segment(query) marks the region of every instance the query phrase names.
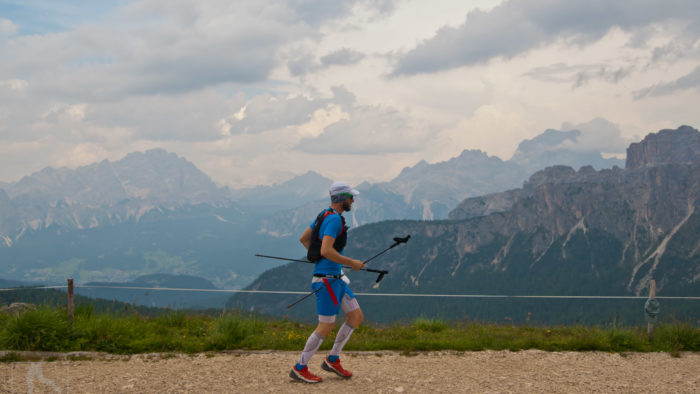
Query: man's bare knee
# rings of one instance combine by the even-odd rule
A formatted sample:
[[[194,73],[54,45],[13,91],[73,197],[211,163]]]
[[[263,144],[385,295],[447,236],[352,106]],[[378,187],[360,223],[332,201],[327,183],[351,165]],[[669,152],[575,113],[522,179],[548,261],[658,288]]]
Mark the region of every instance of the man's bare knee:
[[[327,337],[334,328],[335,327],[335,323],[331,323],[319,322],[317,327],[315,331],[319,335],[324,338]]]
[[[347,314],[347,319],[348,323],[353,327],[356,328],[363,322],[364,318],[364,316],[361,310],[362,309],[357,309]]]

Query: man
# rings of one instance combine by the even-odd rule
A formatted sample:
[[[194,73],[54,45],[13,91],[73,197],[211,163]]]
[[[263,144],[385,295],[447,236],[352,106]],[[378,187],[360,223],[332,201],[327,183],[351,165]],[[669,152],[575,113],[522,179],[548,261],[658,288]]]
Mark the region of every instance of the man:
[[[340,328],[329,356],[325,358],[321,366],[324,370],[332,372],[344,378],[350,378],[353,374],[341,366],[339,357],[342,350],[352,333],[363,321],[363,314],[353,293],[348,286],[349,280],[342,273],[341,266],[349,266],[355,271],[366,267],[362,261],[347,257],[342,254],[347,238],[347,228],[342,213],[350,211],[355,197],[360,193],[345,182],[334,182],[329,191],[331,204],[329,208],[321,212],[300,237],[300,241],[308,251],[307,256],[310,261],[316,261],[312,284],[312,288],[316,293],[316,300],[319,324],[308,339],[299,359],[290,373],[291,378],[308,383],[320,383],[322,378],[310,372],[307,365],[311,357],[320,347],[323,341],[334,328],[336,316],[341,308],[348,318]]]

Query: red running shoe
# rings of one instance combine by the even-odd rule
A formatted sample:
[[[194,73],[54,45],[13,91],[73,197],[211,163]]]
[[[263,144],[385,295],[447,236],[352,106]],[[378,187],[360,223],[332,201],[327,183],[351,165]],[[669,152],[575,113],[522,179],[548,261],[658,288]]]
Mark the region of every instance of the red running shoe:
[[[312,374],[309,370],[307,365],[301,370],[297,370],[295,365],[292,369],[289,374],[290,378],[306,383],[319,383],[322,381],[322,377]]]
[[[321,368],[327,371],[335,373],[341,377],[347,379],[352,377],[352,372],[345,369],[341,366],[339,358],[336,362],[330,362],[327,356],[322,363]]]

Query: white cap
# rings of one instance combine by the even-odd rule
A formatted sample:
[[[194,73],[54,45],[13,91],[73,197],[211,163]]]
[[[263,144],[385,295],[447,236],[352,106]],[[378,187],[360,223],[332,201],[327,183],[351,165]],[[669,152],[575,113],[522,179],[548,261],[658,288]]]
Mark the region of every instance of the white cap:
[[[329,191],[330,196],[338,195],[343,194],[351,194],[352,196],[356,196],[360,194],[360,192],[353,188],[347,183],[338,181],[333,183],[330,188]]]

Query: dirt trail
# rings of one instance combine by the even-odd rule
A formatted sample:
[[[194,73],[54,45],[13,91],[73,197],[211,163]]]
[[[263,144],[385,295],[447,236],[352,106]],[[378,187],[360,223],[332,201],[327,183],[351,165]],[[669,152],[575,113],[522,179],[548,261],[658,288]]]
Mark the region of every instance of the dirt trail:
[[[395,352],[349,352],[342,357],[343,365],[356,374],[351,380],[343,380],[320,369],[321,354],[315,355],[310,364],[312,371],[325,377],[322,383],[313,385],[291,382],[288,372],[298,356],[297,352],[255,352],[230,354],[161,356],[151,355],[105,358],[98,360],[0,363],[0,393],[52,392],[97,393],[248,393],[271,392],[297,393],[318,392],[346,393],[455,392],[501,393],[546,392],[651,392],[700,393],[700,353],[683,353],[679,358],[663,353],[636,353],[624,355],[598,352],[547,352],[531,350],[518,352],[500,351],[466,352],[434,352],[405,355]]]

